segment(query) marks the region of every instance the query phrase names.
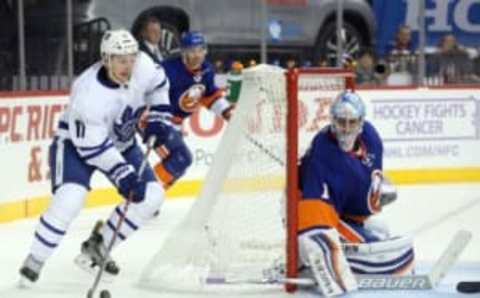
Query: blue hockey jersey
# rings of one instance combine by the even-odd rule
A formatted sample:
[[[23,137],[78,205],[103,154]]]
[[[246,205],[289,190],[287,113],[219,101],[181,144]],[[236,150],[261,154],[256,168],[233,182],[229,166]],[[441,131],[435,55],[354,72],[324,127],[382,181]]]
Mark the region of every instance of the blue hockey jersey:
[[[369,191],[372,183],[372,172],[382,170],[383,147],[382,142],[376,130],[369,122],[365,121],[362,132],[359,137],[360,148],[354,152],[349,153],[345,152],[338,146],[329,126],[318,133],[313,140],[309,149],[302,159],[299,169],[299,184],[303,200],[323,200],[333,207],[339,217],[346,215],[362,217],[370,215],[378,211],[376,206],[379,202],[373,202]]]
[[[217,87],[214,82],[215,74],[213,66],[205,60],[197,71],[190,71],[183,62],[181,56],[163,60],[162,65],[170,82],[170,87],[169,91],[170,103],[169,111],[173,116],[173,123],[178,124],[185,118],[189,116],[202,106],[209,108],[213,105],[215,101],[223,97],[223,90]]]

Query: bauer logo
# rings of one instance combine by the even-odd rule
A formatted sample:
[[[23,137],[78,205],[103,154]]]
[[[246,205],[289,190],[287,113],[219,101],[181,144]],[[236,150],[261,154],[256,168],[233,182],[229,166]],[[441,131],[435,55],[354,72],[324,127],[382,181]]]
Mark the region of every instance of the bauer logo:
[[[430,280],[427,276],[416,276],[412,275],[408,276],[399,276],[377,275],[357,275],[357,281],[359,288],[367,288],[373,290],[412,290],[431,289],[432,287]]]

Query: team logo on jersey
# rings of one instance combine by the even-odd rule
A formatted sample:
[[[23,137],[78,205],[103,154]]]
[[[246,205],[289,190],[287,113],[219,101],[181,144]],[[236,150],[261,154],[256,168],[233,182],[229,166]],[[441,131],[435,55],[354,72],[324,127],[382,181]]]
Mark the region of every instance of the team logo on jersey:
[[[362,159],[361,160],[362,163],[366,166],[370,168],[373,166],[373,162],[375,159],[375,154],[371,153],[366,153]]]
[[[120,117],[115,120],[113,129],[115,134],[117,137],[118,141],[122,142],[126,142],[130,140],[134,137],[136,124],[136,118],[131,107],[127,106],[124,110]]]
[[[200,99],[202,98],[205,91],[205,86],[202,84],[194,84],[188,89],[179,97],[179,101],[178,103],[181,110],[188,113],[192,113],[197,110],[200,106]]]
[[[199,83],[200,83],[204,74],[203,71],[200,71],[196,73],[193,76],[193,78],[194,82],[198,84]]]

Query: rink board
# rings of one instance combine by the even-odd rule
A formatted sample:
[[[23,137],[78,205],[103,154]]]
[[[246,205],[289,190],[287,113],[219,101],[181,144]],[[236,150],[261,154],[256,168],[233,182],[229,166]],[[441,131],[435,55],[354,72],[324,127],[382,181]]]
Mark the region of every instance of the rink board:
[[[388,176],[397,184],[441,183],[456,182],[480,182],[480,118],[479,89],[466,89],[409,89],[359,90],[367,105],[367,118],[376,126],[384,140],[385,154],[384,167]],[[0,163],[3,169],[0,174],[2,192],[0,196],[0,223],[38,215],[47,206],[50,190],[49,171],[47,161],[48,146],[53,136],[59,116],[68,103],[68,94],[50,93],[0,94]],[[184,129],[185,139],[191,149],[194,160],[186,174],[167,194],[168,198],[191,196],[198,194],[204,177],[211,163],[219,140],[224,130],[225,122],[202,109],[185,122]],[[300,98],[303,109],[301,129],[313,134],[328,121],[328,107],[332,99],[330,95],[301,91]],[[105,178],[96,174],[92,180],[93,190],[89,196],[85,206],[92,207],[111,204],[121,200]],[[151,161],[156,162],[154,156]]]

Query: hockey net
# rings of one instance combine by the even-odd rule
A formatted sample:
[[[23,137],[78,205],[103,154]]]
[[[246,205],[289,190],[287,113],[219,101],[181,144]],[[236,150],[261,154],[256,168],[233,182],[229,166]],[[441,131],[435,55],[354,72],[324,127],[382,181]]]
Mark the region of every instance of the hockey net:
[[[262,289],[279,288],[278,285],[258,285],[229,282],[239,279],[263,279],[265,273],[274,266],[286,267],[289,277],[295,276],[297,267],[296,234],[297,159],[306,149],[313,135],[328,122],[328,110],[333,97],[351,81],[351,72],[335,69],[292,70],[287,73],[282,69],[274,66],[260,65],[244,71],[241,93],[235,113],[223,135],[200,194],[182,223],[172,232],[144,271],[140,281],[141,286],[155,289],[179,291],[257,291]]]

